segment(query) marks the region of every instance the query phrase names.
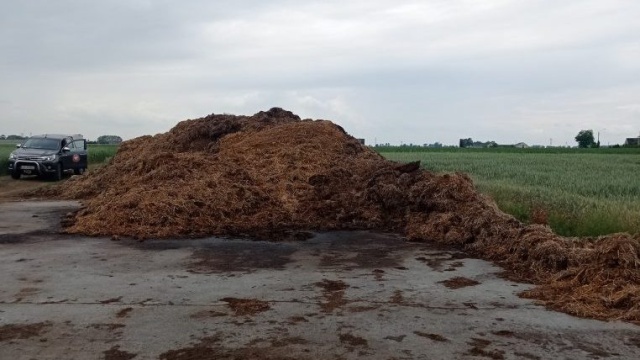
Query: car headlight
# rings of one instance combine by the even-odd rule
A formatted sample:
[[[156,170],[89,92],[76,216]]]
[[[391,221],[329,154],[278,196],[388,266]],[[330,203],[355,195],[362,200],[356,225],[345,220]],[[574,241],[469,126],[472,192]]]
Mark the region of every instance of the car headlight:
[[[17,157],[13,152],[9,154],[9,160],[13,160],[17,158]]]
[[[49,155],[51,156],[47,156],[43,157],[43,160],[46,161],[55,161],[57,157],[56,155]]]

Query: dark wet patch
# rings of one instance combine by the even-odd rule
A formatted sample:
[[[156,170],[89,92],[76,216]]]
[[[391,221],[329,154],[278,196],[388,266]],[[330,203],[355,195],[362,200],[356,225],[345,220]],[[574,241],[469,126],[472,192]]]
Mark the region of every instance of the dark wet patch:
[[[492,342],[486,339],[472,338],[468,344],[473,347],[465,354],[473,356],[484,357],[497,360],[503,360],[505,352],[501,350],[491,350],[487,349],[491,344]]]
[[[297,337],[286,337],[278,339],[275,339],[271,341],[271,346],[274,347],[282,347],[290,345],[301,345],[308,344],[307,340],[301,337],[295,336]]]
[[[396,290],[395,289],[394,294],[390,299],[390,302],[396,304],[400,304],[404,303],[404,301],[403,292],[400,290]]]
[[[48,240],[57,240],[62,238],[58,232],[54,225],[52,225],[52,230],[39,230],[16,234],[0,234],[0,244],[14,244],[30,242],[35,240],[39,240],[45,236]]]
[[[517,309],[518,307],[517,305],[513,304],[506,304],[498,302],[491,302],[488,304],[496,308],[507,309]]]
[[[214,336],[201,339],[200,342],[187,347],[167,351],[159,355],[159,360],[184,360],[207,359],[250,359],[261,360],[265,359],[274,360],[283,360],[306,359],[310,357],[291,350],[289,346],[282,346],[260,347],[254,343],[250,343],[244,347],[236,348],[228,348],[221,345],[219,336]]]
[[[515,355],[519,358],[533,360],[541,360],[542,358],[538,356],[531,354],[523,352],[514,352],[514,356]]]
[[[122,298],[122,296],[114,298],[112,298],[100,301],[98,301],[102,304],[108,304],[118,302],[120,302]]]
[[[399,343],[403,341],[406,336],[407,335],[401,335],[397,336],[387,336],[383,339],[391,340]]]
[[[356,313],[362,312],[373,311],[379,309],[380,307],[379,305],[375,306],[371,305],[369,306],[350,306],[348,309],[349,312]]]
[[[439,334],[420,332],[422,331],[414,331],[414,334],[421,337],[427,338],[434,341],[441,342],[448,342],[449,340],[443,336]]]
[[[128,307],[123,309],[122,309],[116,313],[116,317],[118,318],[122,318],[127,317],[129,313],[134,309],[130,307]]]
[[[344,333],[339,335],[339,339],[341,343],[345,344],[351,347],[368,347],[368,344],[367,340],[361,337],[348,333]]]
[[[356,231],[354,232],[334,232],[318,234],[309,244],[317,248],[322,257],[319,265],[323,267],[342,268],[347,270],[359,268],[366,268],[373,269],[401,267],[403,259],[403,253],[414,248],[423,247],[423,244],[408,243],[398,235]]]
[[[463,252],[451,249],[442,249],[442,251],[434,252],[430,252],[421,256],[417,257],[416,256],[416,260],[423,262],[433,270],[438,272],[455,270],[455,267],[451,267],[457,263],[452,263],[447,269],[443,269],[444,265],[452,260],[463,259],[470,257]]]
[[[134,358],[138,356],[135,354],[120,350],[120,346],[116,345],[117,346],[114,346],[110,349],[103,352],[104,356],[104,360],[129,360]]]
[[[534,344],[539,347],[546,348],[551,345],[568,350],[572,349],[576,349],[588,354],[590,354],[586,357],[595,358],[604,358],[611,357],[616,355],[602,348],[601,344],[593,342],[591,342],[580,336],[569,334],[555,335],[532,332],[514,332],[507,330],[500,330],[491,333],[495,335],[509,338],[513,338]],[[619,334],[622,337],[624,333]],[[626,343],[624,344],[628,346],[630,344]],[[569,346],[566,344],[572,344]]]
[[[465,287],[474,286],[480,284],[479,282],[474,280],[463,277],[455,277],[450,279],[438,282],[444,284],[447,288],[454,289],[459,289]]]
[[[288,323],[292,325],[299,324],[297,323],[310,322],[303,316],[292,316],[288,318]]]
[[[66,303],[70,300],[68,299],[63,299],[59,300],[50,300],[39,303],[41,304],[61,304]]]
[[[407,242],[404,238],[396,234],[389,234],[361,231],[338,231],[334,232],[319,233],[311,240],[306,243],[311,249],[315,249],[315,255],[320,256],[320,267],[337,268],[348,270],[361,268],[366,269],[397,268],[401,268],[403,260],[407,252],[414,249],[426,247],[422,244]]]
[[[101,330],[112,331],[123,328],[126,326],[124,324],[112,323],[94,323],[96,324],[91,324],[86,327],[88,328],[92,328],[97,330]]]
[[[632,337],[628,338],[625,344],[625,345],[630,346],[628,345],[634,346],[640,348],[640,336],[636,336],[638,337]]]
[[[194,319],[202,319],[219,317],[223,317],[228,315],[227,313],[213,310],[204,310],[192,314],[192,315],[189,316]]]
[[[573,339],[572,343],[576,348],[581,350],[590,354],[589,358],[597,358],[595,359],[611,357],[612,354],[602,349],[599,344],[588,342],[581,339]]]
[[[456,269],[464,266],[464,263],[460,261],[457,261],[450,263],[446,269],[443,270],[445,271],[456,271]]]
[[[478,306],[477,308],[476,303],[470,302],[463,302],[462,304],[468,308],[470,309],[477,310],[478,310]]]
[[[400,265],[401,258],[392,251],[382,248],[366,248],[356,251],[358,252],[342,251],[329,251],[321,256],[320,267],[341,268],[346,270],[350,270],[358,268],[395,267]]]
[[[219,241],[208,242],[196,249],[191,256],[191,262],[187,265],[188,271],[195,273],[215,273],[240,271],[241,272],[250,271],[258,269],[273,269],[280,270],[284,269],[287,264],[291,262],[291,255],[296,252],[296,248],[292,245],[279,243],[258,241]]]
[[[60,234],[62,228],[61,224],[64,220],[66,215],[80,208],[78,205],[71,205],[67,204],[51,207],[48,205],[44,208],[40,207],[36,204],[23,206],[28,203],[20,202],[15,202],[15,209],[10,201],[9,203],[3,203],[4,207],[3,211],[7,211],[22,214],[26,217],[37,218],[37,226],[31,227],[35,230],[17,234],[0,234],[0,244],[9,244],[39,241],[44,238],[47,240],[59,240],[69,236]],[[34,204],[39,201],[33,201]]]
[[[385,273],[385,271],[380,269],[374,269],[372,272],[376,281],[382,281]]]
[[[325,279],[324,280],[315,284],[317,287],[321,287],[323,289],[323,293],[324,301],[319,304],[324,313],[329,313],[336,309],[348,304],[348,302],[345,298],[345,290],[350,286],[342,281],[338,281]]]
[[[32,287],[24,287],[26,288],[21,288],[19,292],[16,295],[16,297],[23,297],[33,295],[38,293],[39,291],[40,293],[40,288]]]
[[[500,331],[495,331],[491,333],[498,336],[507,337],[515,337],[515,333],[511,331],[507,330],[498,330]]]
[[[269,310],[270,306],[268,302],[255,299],[242,299],[227,297],[220,300],[226,302],[227,302],[229,306],[234,312],[236,316],[244,316],[253,315]]]
[[[43,322],[27,324],[9,324],[0,326],[0,342],[9,341],[7,340],[27,339],[41,335],[45,332],[52,326],[52,323],[47,321],[48,322]]]

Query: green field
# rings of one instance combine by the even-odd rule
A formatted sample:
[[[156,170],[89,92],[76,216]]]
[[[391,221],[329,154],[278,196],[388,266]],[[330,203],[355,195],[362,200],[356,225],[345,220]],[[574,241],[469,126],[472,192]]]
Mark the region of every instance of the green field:
[[[90,165],[98,164],[113,156],[117,150],[117,146],[113,145],[102,145],[90,144],[88,148],[89,159],[88,160]],[[8,175],[8,157],[10,153],[16,149],[15,141],[10,143],[3,141],[0,145],[0,175]]]
[[[502,210],[515,216],[522,221],[529,222],[534,214],[547,220],[550,226],[560,234],[570,236],[593,236],[617,232],[640,233],[640,149],[516,149],[512,148],[484,149],[464,149],[454,148],[434,149],[401,147],[375,149],[388,159],[404,162],[420,160],[424,168],[438,173],[460,171],[470,174],[480,191],[491,196]]]

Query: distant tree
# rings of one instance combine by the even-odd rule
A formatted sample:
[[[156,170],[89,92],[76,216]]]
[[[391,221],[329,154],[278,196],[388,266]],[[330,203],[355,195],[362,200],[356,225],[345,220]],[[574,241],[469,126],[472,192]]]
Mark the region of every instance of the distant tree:
[[[26,139],[25,137],[18,135],[8,135],[6,138],[6,140],[22,140]]]
[[[116,135],[103,135],[98,137],[96,141],[98,145],[99,144],[118,144],[122,142],[123,141],[121,137]]]
[[[575,139],[578,144],[579,148],[587,148],[596,146],[593,130],[582,130],[576,135]]]
[[[6,138],[7,137],[3,134],[1,135],[0,136],[0,140],[5,140]]]
[[[471,146],[473,146],[474,143],[472,139],[470,138],[466,138],[468,139],[460,139],[459,146],[461,148],[465,148]]]

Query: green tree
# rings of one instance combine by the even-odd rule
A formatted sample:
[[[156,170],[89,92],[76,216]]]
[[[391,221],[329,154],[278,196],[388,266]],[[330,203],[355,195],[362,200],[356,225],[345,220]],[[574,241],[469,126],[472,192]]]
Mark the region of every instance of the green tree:
[[[122,142],[123,141],[121,137],[116,135],[102,135],[97,138],[96,142],[99,144],[118,144]]]
[[[27,138],[19,135],[8,135],[7,137],[6,135],[6,140],[23,140]]]
[[[473,140],[470,138],[466,138],[468,139],[460,139],[459,146],[461,148],[467,148],[465,147],[473,146]]]
[[[578,144],[579,148],[587,148],[596,146],[593,130],[582,130],[576,135],[575,139]]]

